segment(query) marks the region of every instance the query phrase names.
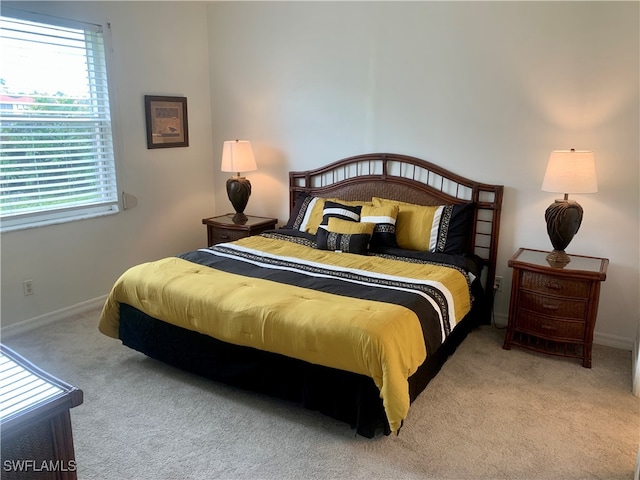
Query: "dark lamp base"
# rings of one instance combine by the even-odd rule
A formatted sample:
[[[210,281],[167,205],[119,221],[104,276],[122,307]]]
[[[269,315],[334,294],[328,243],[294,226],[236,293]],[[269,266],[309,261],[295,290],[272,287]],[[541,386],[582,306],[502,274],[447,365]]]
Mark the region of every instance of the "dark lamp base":
[[[553,267],[562,268],[570,262],[570,258],[565,252],[565,250],[579,229],[583,216],[583,209],[577,202],[568,200],[556,200],[553,204],[549,206],[545,212],[545,218],[547,225],[547,230],[551,243],[553,247],[553,251],[546,258],[549,264]]]
[[[251,184],[247,178],[238,176],[227,179],[226,186],[229,199],[233,206],[236,213],[233,218],[233,222],[236,224],[245,224],[248,218],[243,212],[248,202],[251,192]]]
[[[566,266],[571,260],[569,256],[564,251],[560,250],[554,250],[545,257],[550,266],[558,268],[562,268]]]
[[[242,225],[247,222],[248,218],[243,212],[238,212],[233,216],[232,221],[236,224]]]

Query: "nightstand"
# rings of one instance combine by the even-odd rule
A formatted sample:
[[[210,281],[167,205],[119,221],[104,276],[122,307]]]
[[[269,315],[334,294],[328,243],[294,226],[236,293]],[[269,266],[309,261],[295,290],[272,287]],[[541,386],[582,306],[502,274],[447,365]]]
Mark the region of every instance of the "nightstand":
[[[224,242],[229,242],[250,236],[259,234],[267,230],[274,229],[277,222],[277,218],[272,218],[253,216],[249,216],[246,222],[242,224],[235,224],[232,219],[235,214],[226,214],[224,215],[203,219],[201,222],[207,226],[207,238],[208,246]]]
[[[591,361],[593,334],[596,320],[601,282],[605,280],[609,260],[604,258],[570,255],[571,261],[563,268],[551,267],[545,258],[549,252],[520,248],[507,263],[513,270],[508,326],[503,348],[509,349],[514,345],[545,353],[582,359],[582,367],[591,368]]]

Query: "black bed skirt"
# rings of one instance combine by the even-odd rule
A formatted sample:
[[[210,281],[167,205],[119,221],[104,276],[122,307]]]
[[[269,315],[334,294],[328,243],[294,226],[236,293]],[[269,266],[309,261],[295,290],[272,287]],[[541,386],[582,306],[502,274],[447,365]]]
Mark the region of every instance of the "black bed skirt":
[[[248,347],[232,345],[202,334],[181,328],[153,318],[126,304],[120,304],[120,334],[123,344],[148,356],[193,373],[234,386],[288,400],[347,423],[360,435],[371,439],[379,432],[389,435],[390,431],[378,389],[370,377],[314,364]],[[431,355],[408,381],[411,403],[438,372],[444,363],[466,336],[478,323],[473,315],[468,315],[455,329],[438,351]]]

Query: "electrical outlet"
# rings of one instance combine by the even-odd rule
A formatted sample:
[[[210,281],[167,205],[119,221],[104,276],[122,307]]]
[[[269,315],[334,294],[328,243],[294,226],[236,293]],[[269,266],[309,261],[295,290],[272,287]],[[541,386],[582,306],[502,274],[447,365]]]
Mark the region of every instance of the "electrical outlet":
[[[30,280],[25,280],[23,283],[23,291],[25,296],[28,296],[34,294],[33,285],[33,280],[29,279]]]
[[[501,276],[496,276],[494,282],[494,288],[496,292],[496,293],[501,292],[502,292],[503,288],[503,277]]]

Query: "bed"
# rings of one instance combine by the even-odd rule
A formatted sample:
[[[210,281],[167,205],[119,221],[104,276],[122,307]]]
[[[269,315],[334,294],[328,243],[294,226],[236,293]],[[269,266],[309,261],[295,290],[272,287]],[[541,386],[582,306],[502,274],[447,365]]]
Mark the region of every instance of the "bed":
[[[98,326],[100,331],[151,357],[217,381],[289,400],[349,424],[359,434],[370,439],[379,433],[397,435],[413,402],[472,328],[488,323],[491,315],[503,186],[475,182],[419,158],[399,154],[377,153],[348,157],[318,169],[289,173],[290,219],[279,229],[132,267],[117,280],[105,303]]]

